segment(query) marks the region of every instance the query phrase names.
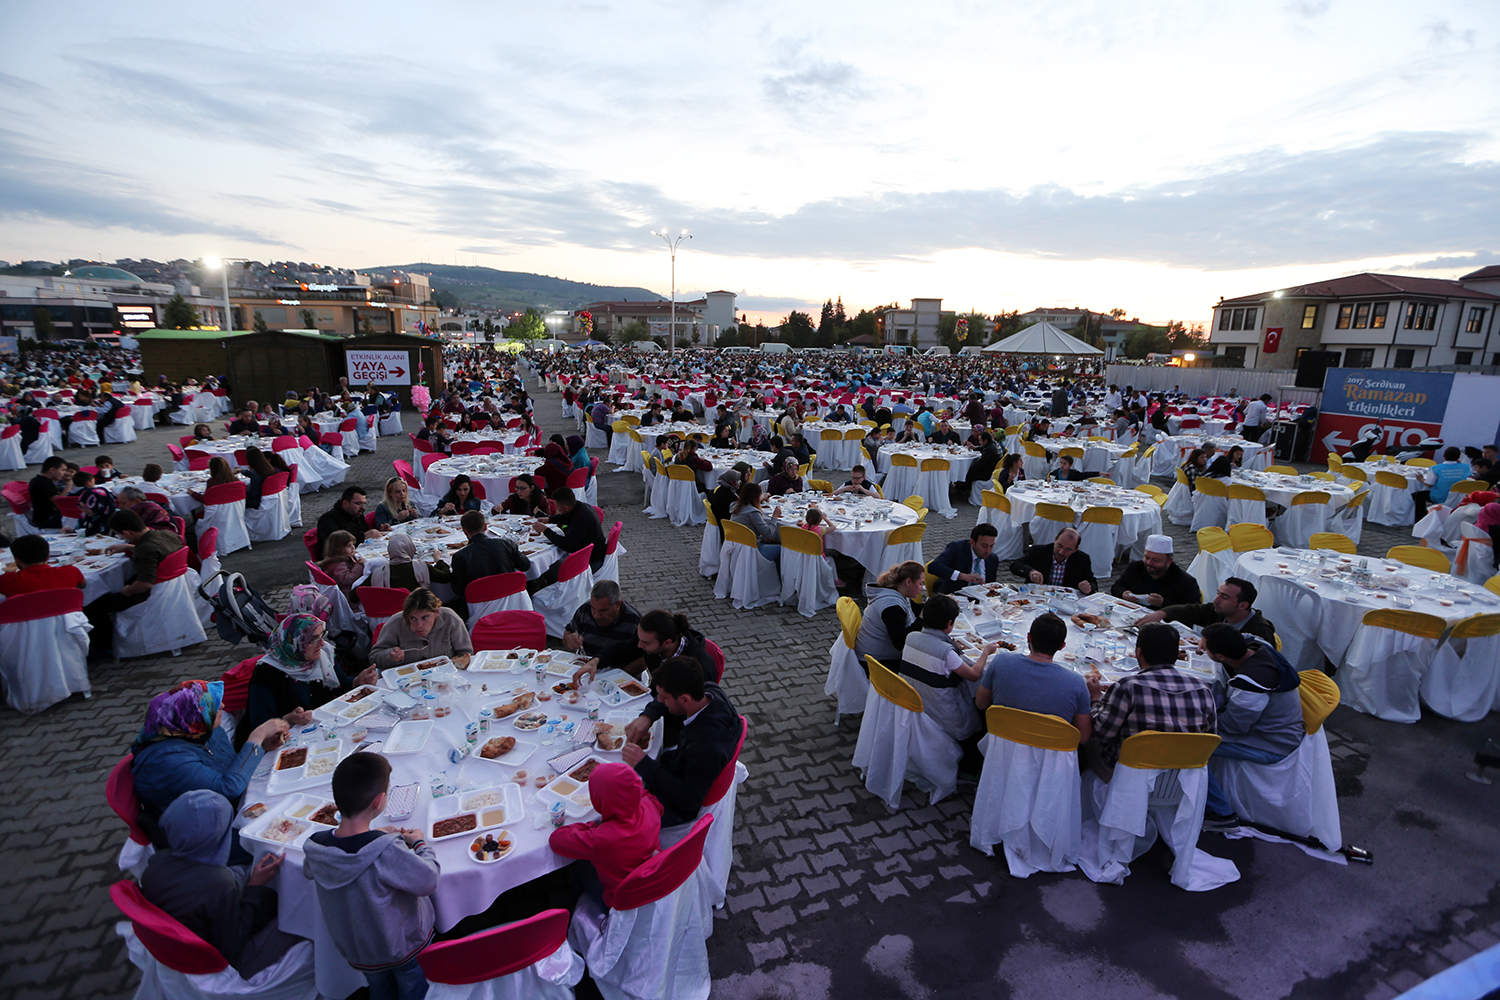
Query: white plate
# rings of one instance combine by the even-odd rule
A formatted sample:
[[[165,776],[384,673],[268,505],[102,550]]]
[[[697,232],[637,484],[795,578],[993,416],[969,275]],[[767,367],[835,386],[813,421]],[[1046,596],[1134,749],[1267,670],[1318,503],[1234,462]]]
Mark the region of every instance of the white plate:
[[[389,735],[384,741],[381,753],[385,756],[418,753],[424,748],[435,723],[430,720],[401,721],[392,728]]]
[[[470,790],[432,800],[428,808],[427,839],[434,842],[472,837],[480,832],[516,823],[525,818],[520,786],[513,783],[507,783]],[[476,818],[475,828],[444,836],[440,838],[433,835],[433,828],[436,822],[463,813],[474,813]],[[484,792],[497,792],[501,797],[500,804],[474,809],[464,809],[461,804]]]
[[[531,655],[536,651],[528,650],[524,656],[517,650],[484,650],[474,654],[468,667],[470,673],[486,673],[517,672],[531,667]],[[513,660],[508,658],[510,653],[517,653],[517,658]]]
[[[491,758],[480,757],[479,751],[489,739],[499,738],[493,732],[486,734],[480,734],[481,738],[475,745],[471,758],[478,761],[491,764],[518,765],[526,761],[539,747],[538,743],[522,739],[517,736],[515,745],[509,752],[499,757]]]
[[[312,711],[313,718],[321,722],[341,723],[359,718],[384,705],[383,691],[370,685],[358,687],[342,696],[328,702]],[[353,694],[368,687],[374,692],[366,697],[357,701],[350,700]]]
[[[549,803],[562,802],[566,814],[575,818],[586,816],[594,809],[587,795],[587,781],[579,781],[571,776],[571,772],[589,761],[594,761],[600,764],[609,762],[604,758],[596,754],[591,755],[567,773],[559,776],[537,793],[537,801]]]
[[[302,794],[295,795],[276,806],[267,809],[266,813],[247,824],[240,832],[241,839],[250,840],[278,851],[284,849],[300,849],[308,837],[320,830],[329,830],[335,828],[310,821],[309,817],[323,806],[332,802],[331,796]],[[282,841],[269,838],[264,834],[271,826],[284,818],[300,824],[304,827],[288,840]]]
[[[448,657],[444,656],[406,663],[382,671],[381,676],[389,688],[398,688],[400,679],[416,676],[425,670],[438,671],[457,674],[457,668]]]
[[[509,721],[517,732],[539,732],[544,730],[548,722],[544,721],[537,725],[525,725],[521,724],[523,718],[534,713],[545,714],[549,722],[554,719],[546,709],[534,707],[508,717],[505,721]]]
[[[334,767],[349,753],[349,749],[341,739],[335,739],[294,748],[284,747],[278,752],[271,770],[267,786],[267,794],[276,795],[331,784]],[[304,762],[299,766],[282,769],[278,768],[283,755],[298,749],[305,749],[307,753]],[[321,773],[308,773],[314,759],[332,757],[334,766],[321,769],[325,766],[320,764]]]
[[[472,843],[465,845],[464,849],[469,861],[478,864],[495,864],[505,860],[513,854],[516,846],[516,835],[505,830],[504,835],[510,838],[511,845],[510,849],[502,854],[499,858],[487,859],[482,860],[476,857],[471,849]],[[497,842],[500,836],[496,836]]]

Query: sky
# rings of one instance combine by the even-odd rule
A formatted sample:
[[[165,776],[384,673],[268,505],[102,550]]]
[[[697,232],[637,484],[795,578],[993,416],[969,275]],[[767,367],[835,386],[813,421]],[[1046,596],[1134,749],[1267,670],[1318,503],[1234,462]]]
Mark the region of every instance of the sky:
[[[1070,305],[1163,321],[1206,322],[1216,300],[1369,269],[1451,278],[1500,259],[1500,8],[1493,0],[1222,2],[881,2],[379,3],[276,9],[200,2],[8,4],[0,46],[0,259],[239,257],[367,267],[422,261],[471,264],[670,292],[672,264],[655,228],[689,232],[676,257],[677,295],[731,289],[754,321],[841,297],[848,309],[941,296],[945,308],[986,312]]]

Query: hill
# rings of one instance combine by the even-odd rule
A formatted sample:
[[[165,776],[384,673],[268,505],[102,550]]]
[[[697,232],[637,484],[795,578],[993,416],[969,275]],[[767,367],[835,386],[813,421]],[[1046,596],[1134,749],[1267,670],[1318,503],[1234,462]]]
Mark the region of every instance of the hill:
[[[555,309],[575,309],[590,302],[610,300],[661,301],[665,298],[647,289],[635,287],[606,286],[525,272],[506,271],[485,267],[414,263],[371,268],[375,270],[395,268],[428,275],[435,293],[442,292],[445,305],[451,295],[459,306],[507,312],[522,311],[529,306],[544,312]]]

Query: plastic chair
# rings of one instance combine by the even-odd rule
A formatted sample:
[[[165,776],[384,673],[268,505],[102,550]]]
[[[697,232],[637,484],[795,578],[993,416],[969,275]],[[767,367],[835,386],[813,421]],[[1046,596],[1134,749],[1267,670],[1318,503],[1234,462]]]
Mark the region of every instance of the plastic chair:
[[[311,559],[315,561],[321,558],[321,554],[317,540],[317,531],[316,527],[306,529],[302,536],[303,543],[308,552]]]
[[[243,514],[246,531],[251,541],[274,542],[286,536],[291,531],[286,495],[290,477],[288,473],[278,472],[265,478],[262,487],[261,503],[258,509],[244,509]]]
[[[70,444],[87,447],[95,447],[100,445],[96,424],[97,414],[92,410],[84,410],[74,414],[69,426],[67,439]]]
[[[792,526],[780,526],[779,533],[782,550],[780,566],[781,581],[780,602],[785,607],[796,595],[799,613],[805,617],[815,617],[817,611],[835,604],[839,598],[835,585],[835,571],[831,560],[825,553],[822,537],[816,532]]]
[[[24,714],[36,714],[76,693],[92,696],[87,664],[89,623],[82,613],[83,592],[75,588],[38,591],[16,595],[0,604],[0,671],[9,705]]]
[[[485,930],[457,939],[431,944],[417,956],[429,984],[427,996],[435,1000],[454,1000],[479,996],[501,1000],[532,998],[539,1000],[569,1000],[586,967],[584,961],[567,944],[570,915],[566,909],[550,909],[529,918]],[[448,989],[444,988],[484,983],[484,991]]]
[[[1325,655],[1318,642],[1322,621],[1322,602],[1318,596],[1296,581],[1268,574],[1259,581],[1257,607],[1266,618],[1275,623],[1281,644],[1278,648],[1290,663],[1299,670],[1322,670]]]
[[[1467,521],[1460,521],[1458,525],[1460,533],[1460,545],[1454,558],[1452,573],[1471,583],[1481,584],[1496,573],[1496,559],[1493,542],[1488,532]]]
[[[1024,529],[1013,522],[1011,504],[1008,497],[996,490],[984,490],[981,495],[982,504],[977,523],[993,525],[997,531],[992,552],[1003,561],[1019,558],[1023,554],[1025,546]]]
[[[619,541],[623,528],[623,522],[615,520],[606,537],[605,557],[598,572],[594,576],[594,582],[607,579],[618,583],[620,578],[619,563],[619,556],[624,550]],[[603,521],[601,516],[601,526]]]
[[[1269,528],[1258,524],[1231,524],[1228,529],[1233,552],[1239,553],[1274,547],[1274,538]]]
[[[471,640],[475,650],[530,648],[540,650],[546,649],[547,636],[545,619],[539,612],[512,610],[496,612],[480,619],[471,627]]]
[[[1440,552],[1430,548],[1412,545],[1396,545],[1388,550],[1386,557],[1411,566],[1439,573],[1450,573],[1452,568],[1448,558]]]
[[[1415,504],[1409,489],[1408,482],[1404,476],[1388,471],[1381,470],[1374,473],[1374,481],[1370,488],[1369,518],[1372,522],[1394,527],[1410,526],[1415,521]]]
[[[1328,521],[1330,494],[1325,491],[1309,491],[1296,492],[1287,509],[1276,520],[1274,535],[1279,544],[1297,548],[1309,548],[1311,536],[1322,531]]]
[[[1500,708],[1500,614],[1479,614],[1465,619],[1453,627],[1446,640],[1439,648],[1421,681],[1419,691],[1421,699],[1431,710],[1445,717],[1466,722],[1480,722],[1490,711]]]
[[[1028,525],[1033,544],[1051,544],[1062,530],[1073,526],[1078,514],[1070,507],[1062,504],[1043,502],[1038,502],[1035,506],[1035,515]],[[1112,563],[1112,559],[1101,566],[1106,568]]]
[[[226,713],[236,717],[246,709],[248,702],[249,686],[256,667],[260,659],[260,653],[243,660],[222,674],[220,679],[224,686],[224,693],[221,702],[221,707]]]
[[[580,605],[588,601],[593,582],[590,561],[593,548],[592,544],[567,555],[562,560],[557,577],[557,582],[531,595],[532,606],[545,617],[547,635],[561,639],[566,626]]]
[[[1339,666],[1336,678],[1343,703],[1352,709],[1395,722],[1416,722],[1420,718],[1419,691],[1421,683],[1435,656],[1439,639],[1447,629],[1446,621],[1436,616],[1402,609],[1380,609],[1366,613]]]
[[[714,664],[716,674],[713,679],[715,683],[721,683],[725,672],[726,664],[726,658],[722,649],[713,640],[705,639],[705,648]]]
[[[720,569],[715,588],[715,596],[719,599],[730,599],[734,607],[744,609],[764,606],[776,602],[779,596],[780,584],[776,566],[771,560],[761,555],[758,549],[758,539],[752,530],[736,521],[721,521],[725,539],[721,553]]]
[[[698,568],[701,576],[711,578],[717,575],[720,569],[721,554],[723,543],[723,533],[718,519],[713,512],[708,500],[705,497],[702,501],[706,516],[700,548]]]
[[[104,444],[117,444],[130,443],[137,440],[136,426],[132,414],[132,408],[128,406],[122,406],[115,411],[115,419],[104,431]]]
[[[698,503],[700,495],[697,488],[696,475],[693,469],[687,466],[674,464],[666,467],[668,481],[666,497],[667,517],[673,525],[678,527],[700,523],[699,519],[703,516]]]
[[[1226,487],[1228,523],[1251,523],[1269,526],[1266,511],[1266,497],[1263,491],[1255,487],[1237,483],[1229,483]],[[1199,482],[1200,489],[1207,480],[1200,477]]]
[[[1226,577],[1234,575],[1236,558],[1228,532],[1221,528],[1209,527],[1201,529],[1196,533],[1199,549],[1188,569],[1188,573],[1197,581],[1201,594],[1207,597],[1216,593],[1219,586]]]
[[[387,619],[403,611],[405,601],[411,592],[406,588],[364,586],[356,588],[355,592],[362,610],[369,620],[374,621]]]
[[[1196,511],[1195,493],[1193,491],[1185,474],[1181,468],[1174,469],[1176,481],[1163,504],[1163,510],[1173,524],[1188,526],[1193,523]],[[1227,517],[1227,492],[1226,494],[1226,519]]]
[[[1223,527],[1229,521],[1228,510],[1228,489],[1223,481],[1201,474],[1196,481],[1196,491],[1192,494],[1193,514],[1189,529],[1195,531],[1203,527],[1212,526]],[[1262,507],[1260,523],[1264,524],[1264,511]]]
[[[930,806],[956,791],[957,768],[961,753],[959,745],[923,713],[923,699],[909,682],[890,671],[874,658],[867,655],[870,685],[852,762],[862,774],[866,787],[893,811],[899,808],[904,783],[909,777],[920,789],[928,793]]]
[[[26,461],[20,445],[21,426],[17,424],[13,424],[0,431],[0,470],[7,471],[18,471],[26,468]]]
[[[218,529],[219,549],[222,556],[252,546],[247,524],[245,502],[246,484],[240,481],[208,487],[204,492],[204,512],[199,523],[200,531],[206,528]]]
[[[836,699],[834,726],[841,715],[859,714],[863,712],[869,690],[869,682],[859,662],[855,647],[862,620],[862,613],[857,603],[850,597],[840,597],[836,604],[836,611],[840,620],[841,629],[830,648],[829,670],[823,691]]]
[[[532,600],[526,589],[526,575],[522,570],[481,577],[469,583],[465,592],[465,600],[468,606],[468,623],[471,628],[487,615],[497,612],[515,610],[534,611]]]
[[[1357,553],[1357,548],[1353,540],[1342,534],[1335,532],[1314,532],[1309,537],[1307,547],[1313,550],[1327,549],[1337,551],[1352,555]]]
[[[937,458],[928,458],[921,460],[916,492],[924,498],[928,507],[947,517],[956,516],[949,494],[949,488],[951,481],[951,464],[947,459]]]
[[[995,845],[1002,845],[1011,876],[1024,878],[1037,871],[1062,872],[1074,870],[1081,851],[1081,808],[1078,754],[1081,733],[1073,725],[1055,717],[992,704],[985,712],[987,734],[983,740],[984,763],[974,802],[969,841],[973,848],[991,856]]]
[[[925,562],[922,549],[922,544],[927,525],[919,522],[897,527],[887,533],[882,561],[883,565],[892,565],[907,561]]]
[[[1114,563],[1118,541],[1118,536],[1123,519],[1123,509],[1118,507],[1101,506],[1085,508],[1082,516],[1080,528],[1081,538],[1079,548],[1089,555],[1093,566],[1107,572]]]
[[[157,578],[146,601],[114,614],[114,650],[117,660],[169,651],[175,656],[184,648],[204,641],[207,637],[194,604],[193,591],[187,580],[189,549],[185,544],[162,559],[158,568]]]

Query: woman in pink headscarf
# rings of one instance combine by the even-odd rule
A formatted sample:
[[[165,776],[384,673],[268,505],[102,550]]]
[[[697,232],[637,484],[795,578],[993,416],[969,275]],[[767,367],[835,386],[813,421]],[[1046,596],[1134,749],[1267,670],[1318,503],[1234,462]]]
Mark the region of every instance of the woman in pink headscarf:
[[[1497,553],[1500,553],[1500,502],[1490,502],[1481,508],[1475,523],[1476,527],[1488,534],[1496,548]]]

